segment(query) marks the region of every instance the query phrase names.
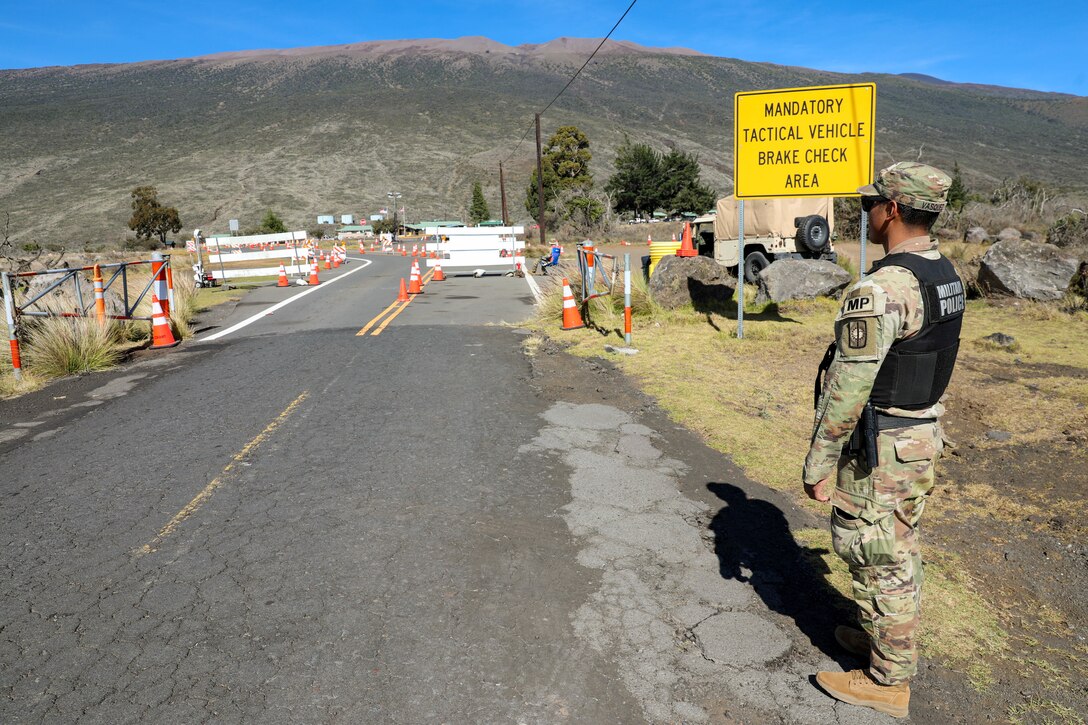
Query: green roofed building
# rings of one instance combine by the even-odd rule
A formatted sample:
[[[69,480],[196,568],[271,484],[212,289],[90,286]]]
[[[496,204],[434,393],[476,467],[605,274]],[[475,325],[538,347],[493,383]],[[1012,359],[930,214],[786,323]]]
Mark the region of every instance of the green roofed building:
[[[441,227],[445,228],[458,227],[463,227],[466,225],[459,220],[434,220],[432,221],[423,221],[416,223],[402,225],[403,228],[412,232],[423,233],[426,228],[431,227]]]
[[[337,231],[337,239],[341,240],[348,239],[355,239],[373,236],[373,226],[369,225],[347,225],[340,227]]]

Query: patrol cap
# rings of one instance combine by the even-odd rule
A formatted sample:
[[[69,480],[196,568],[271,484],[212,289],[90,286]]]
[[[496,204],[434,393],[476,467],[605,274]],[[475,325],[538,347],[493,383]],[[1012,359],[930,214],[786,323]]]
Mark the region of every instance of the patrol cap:
[[[948,190],[951,184],[951,178],[942,171],[932,166],[916,162],[900,162],[879,171],[877,180],[872,184],[858,188],[858,193],[864,196],[879,196],[916,209],[940,213],[946,207]]]

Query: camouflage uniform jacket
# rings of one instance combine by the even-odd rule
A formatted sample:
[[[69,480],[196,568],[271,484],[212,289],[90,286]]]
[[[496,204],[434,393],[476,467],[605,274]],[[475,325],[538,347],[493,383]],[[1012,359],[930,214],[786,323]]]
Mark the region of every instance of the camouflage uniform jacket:
[[[884,359],[894,341],[916,335],[924,326],[924,302],[919,282],[908,269],[888,265],[877,270],[852,286],[845,296],[835,322],[837,350],[825,377],[823,389],[817,407],[811,444],[804,466],[803,482],[811,486],[836,473],[842,450],[858,421]],[[925,236],[906,239],[888,253],[915,252],[929,259],[939,259],[936,242]],[[944,412],[944,406],[939,402],[924,410],[885,409],[879,412],[897,416],[934,419]]]

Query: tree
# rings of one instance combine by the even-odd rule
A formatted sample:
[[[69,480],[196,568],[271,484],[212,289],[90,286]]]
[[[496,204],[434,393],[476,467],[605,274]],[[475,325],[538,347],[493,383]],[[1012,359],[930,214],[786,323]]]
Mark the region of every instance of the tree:
[[[614,207],[617,212],[632,212],[637,218],[646,213],[651,213],[660,205],[658,195],[661,172],[661,156],[647,144],[634,144],[625,136],[624,142],[617,149],[617,154],[615,163],[616,171],[606,184],[605,191],[613,195]]]
[[[157,199],[157,189],[153,186],[141,186],[136,188],[131,192],[133,213],[128,223],[129,228],[135,231],[138,239],[148,239],[153,236],[157,236],[161,244],[165,244],[167,233],[176,233],[181,229],[182,225],[176,208],[163,206]]]
[[[472,196],[469,213],[471,223],[475,225],[490,219],[490,212],[486,201],[483,194],[480,182],[476,181],[473,185],[472,192]]]
[[[284,222],[276,213],[269,209],[263,218],[260,227],[260,233],[267,234],[280,233],[288,231]]]
[[[594,184],[589,167],[592,156],[587,137],[576,126],[563,126],[556,131],[542,150],[543,187],[545,204],[545,220],[538,219],[539,209],[537,190],[537,174],[534,170],[527,188],[525,206],[530,215],[538,222],[548,227],[547,217],[568,219],[588,204],[588,194]],[[566,198],[565,203],[559,204],[557,198],[561,194]]]
[[[659,206],[671,214],[686,212],[703,213],[713,206],[716,198],[714,192],[700,183],[700,169],[697,156],[673,149],[662,157],[659,196]]]
[[[957,161],[954,165],[953,175],[947,195],[947,202],[949,207],[953,210],[958,212],[962,210],[968,200],[968,194]]]
[[[632,144],[627,137],[617,150],[616,173],[610,178],[606,188],[613,196],[616,212],[633,212],[637,217],[660,208],[672,213],[690,212],[703,213],[713,206],[716,198],[714,192],[700,183],[700,169],[697,157],[674,149],[662,155],[646,144]]]

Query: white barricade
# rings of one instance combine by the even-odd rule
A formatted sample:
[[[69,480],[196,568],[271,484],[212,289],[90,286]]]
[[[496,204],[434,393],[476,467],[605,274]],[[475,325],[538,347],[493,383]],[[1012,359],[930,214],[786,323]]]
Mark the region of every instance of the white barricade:
[[[213,246],[217,248],[222,247],[257,247],[264,244],[280,244],[293,242],[305,244],[308,234],[304,231],[293,231],[280,233],[231,237],[207,238],[204,243],[210,250]]]
[[[268,259],[288,258],[305,260],[310,250],[305,246],[294,248],[290,247],[265,251],[246,252],[236,251],[220,254],[209,254],[209,263],[213,264],[250,261]]]
[[[517,240],[515,235],[524,234],[524,226],[508,227],[457,227],[451,228],[431,227],[425,228],[426,239],[425,249],[428,253],[436,251],[441,259],[428,258],[426,262],[429,268],[441,263],[444,271],[450,268],[476,268],[500,271],[525,270],[525,242]]]

